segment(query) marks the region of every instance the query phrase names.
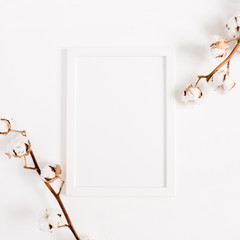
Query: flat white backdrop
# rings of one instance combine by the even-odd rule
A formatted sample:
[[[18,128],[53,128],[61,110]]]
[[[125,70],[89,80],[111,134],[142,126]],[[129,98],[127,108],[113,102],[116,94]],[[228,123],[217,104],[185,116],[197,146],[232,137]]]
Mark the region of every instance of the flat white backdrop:
[[[26,0],[0,0],[0,48],[1,114],[14,117],[16,128],[26,128],[41,166],[47,161],[58,161],[65,165],[65,92],[66,83],[65,52],[66,47],[104,46],[140,47],[145,46],[176,47],[177,59],[177,68],[176,91],[173,97],[178,97],[183,88],[199,74],[206,74],[217,64],[208,55],[208,37],[213,34],[225,34],[224,26],[226,19],[240,11],[240,3],[236,0],[191,1],[127,0],[118,1],[106,0],[99,1],[47,0],[36,1]],[[240,98],[240,85],[228,96],[216,95],[209,91],[204,104],[193,109],[177,102],[176,111],[176,151],[177,173],[177,196],[173,198],[81,198],[62,197],[78,232],[87,233],[97,240],[140,239],[189,240],[236,239],[240,237],[239,225],[240,205],[240,174],[239,139],[240,135],[238,105]],[[56,206],[54,200],[35,173],[21,169],[23,163],[18,159],[8,160],[5,156],[1,155],[0,179],[1,183],[0,213],[0,226],[1,238],[6,240],[21,239],[49,239],[62,240],[73,239],[69,231],[63,229],[52,235],[39,232],[36,219],[40,209]],[[236,57],[232,63],[232,71],[237,83],[239,78],[239,64],[240,58]]]

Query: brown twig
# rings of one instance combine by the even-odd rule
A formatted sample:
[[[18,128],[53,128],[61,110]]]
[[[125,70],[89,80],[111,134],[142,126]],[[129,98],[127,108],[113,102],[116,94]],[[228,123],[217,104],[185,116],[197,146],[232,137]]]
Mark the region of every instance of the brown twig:
[[[58,226],[58,228],[69,227],[66,223],[65,225]]]
[[[198,76],[198,79],[196,83],[195,82],[195,86],[196,88],[199,82],[202,78],[206,78],[206,76]]]
[[[34,167],[29,167],[27,166],[27,162],[26,155],[22,156],[24,157],[25,166],[24,167],[25,169],[36,170],[38,170]]]
[[[238,41],[236,45],[232,51],[225,60],[218,65],[211,73],[205,76],[203,75],[198,76],[198,79],[195,85],[195,88],[199,82],[202,78],[205,78],[208,83],[209,81],[213,75],[227,63],[228,63],[228,67],[229,67],[229,63],[234,54],[235,54],[240,46],[240,40],[238,39],[233,39],[229,41],[237,40]]]
[[[80,240],[80,238],[77,233],[73,226],[73,225],[69,216],[62,201],[60,197],[60,194],[56,193],[55,191],[49,183],[45,181],[45,184],[51,192],[57,201],[60,207],[61,208],[64,215],[68,224],[69,225],[67,225],[72,232],[74,236],[77,240]],[[32,159],[37,172],[38,172],[39,176],[41,174],[41,170],[35,157],[33,153],[33,151],[31,151],[30,154]],[[62,186],[61,187],[62,189]]]
[[[62,182],[62,183],[59,190],[58,195],[60,195],[64,184],[65,182],[60,176],[59,178]]]
[[[228,41],[226,41],[226,43],[233,42],[231,41],[236,41],[240,40],[240,38],[236,38],[232,39]]]
[[[208,82],[213,75],[215,73],[223,66],[230,61],[232,57],[236,52],[240,46],[240,42],[239,39],[236,45],[232,51],[225,60],[221,63],[207,76],[206,81]]]
[[[229,75],[230,65],[230,59],[227,64],[227,70],[226,74]]]
[[[26,131],[24,130],[22,131],[10,129],[11,132],[15,132],[20,133],[24,136],[26,136]]]

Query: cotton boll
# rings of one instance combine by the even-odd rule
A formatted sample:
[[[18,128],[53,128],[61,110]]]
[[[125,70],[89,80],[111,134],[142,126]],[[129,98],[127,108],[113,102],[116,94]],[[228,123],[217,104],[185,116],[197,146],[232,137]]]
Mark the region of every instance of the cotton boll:
[[[39,219],[40,230],[49,232],[53,232],[54,227],[55,228],[57,228],[61,225],[62,219],[62,215],[58,210],[52,209],[47,209],[41,213]]]
[[[11,128],[11,126],[10,121],[6,119],[0,118],[0,134],[6,135],[7,134],[8,134]]]
[[[226,25],[226,26],[228,33],[229,37],[234,38],[239,38],[240,36],[240,16],[235,16],[231,17]]]
[[[212,78],[211,78],[208,83],[208,84],[210,87],[211,88],[214,90],[217,90],[218,86],[216,86],[213,82]]]
[[[21,144],[17,143],[13,146],[13,150],[15,154],[15,155],[22,156],[26,154],[27,153],[27,149],[25,145],[26,144],[23,144],[19,143]]]
[[[48,219],[48,223],[54,228],[58,228],[59,225],[60,227],[62,220],[62,214],[60,213],[57,213],[49,215]]]
[[[197,88],[189,88],[188,90],[184,91],[183,98],[184,99],[187,101],[193,101],[200,97],[201,91]]]
[[[62,221],[62,212],[61,214],[58,210],[54,209],[48,209],[47,208],[46,213],[48,220],[48,222],[53,228],[57,228],[59,225],[60,227],[60,225]]]
[[[41,177],[43,181],[46,181],[46,179],[51,179],[55,177],[55,174],[53,170],[52,172],[52,170],[49,166],[49,165],[45,166],[41,171]]]
[[[51,232],[52,234],[53,230],[53,227],[48,223],[48,219],[46,218],[43,218],[39,219],[39,226],[40,230],[46,232]]]
[[[230,91],[235,87],[236,83],[228,76],[227,75],[223,83],[223,87],[224,93],[228,93]]]
[[[211,48],[211,54],[214,58],[219,59],[221,59],[225,57],[226,55],[226,50],[225,49],[215,48]]]
[[[62,172],[61,166],[58,164],[49,164],[51,165],[47,165],[42,169],[41,174],[41,179],[44,181],[53,182],[57,176],[58,178]]]
[[[202,98],[202,93],[201,89],[197,87],[193,87],[191,84],[184,92],[182,96],[182,100],[185,102],[201,102]]]
[[[53,228],[49,223],[48,221],[48,217],[47,210],[46,210],[42,212],[41,211],[39,218],[39,226],[41,231],[50,232],[52,232]]]
[[[8,155],[16,157],[22,157],[29,154],[31,150],[31,144],[29,140],[26,136],[24,136],[21,134],[12,141],[9,147],[9,150]]]
[[[213,57],[217,59],[221,59],[225,57],[227,55],[227,51],[229,47],[228,43],[227,45],[227,40],[223,37],[218,36],[214,36],[214,42],[210,45],[211,49],[211,53]]]
[[[40,230],[45,232],[49,232],[53,229],[51,228],[50,227],[47,220],[43,219],[39,220],[39,226]]]
[[[218,71],[214,74],[210,80],[216,87],[219,87],[223,85],[224,80],[226,76],[226,72],[223,70],[219,70],[221,71]]]
[[[215,89],[219,88],[219,87],[223,88],[224,93],[228,93],[235,85],[235,83],[229,76],[226,71],[222,70],[219,70],[213,75],[209,82],[210,85]]]

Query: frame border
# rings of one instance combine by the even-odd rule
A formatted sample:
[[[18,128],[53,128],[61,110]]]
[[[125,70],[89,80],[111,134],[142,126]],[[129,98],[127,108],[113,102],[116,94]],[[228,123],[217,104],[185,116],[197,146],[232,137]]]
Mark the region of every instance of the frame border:
[[[171,48],[161,48],[157,47],[145,48],[122,48],[71,48],[67,49],[67,104],[66,117],[67,121],[66,140],[66,170],[67,168],[66,179],[67,195],[73,196],[90,197],[105,197],[109,196],[114,197],[120,196],[131,197],[152,197],[175,196],[175,162],[174,151],[175,139],[174,135],[175,123],[174,110],[175,106],[174,99],[175,62],[175,49]],[[119,57],[123,56],[126,57],[166,57],[165,75],[165,90],[164,94],[165,102],[165,140],[166,144],[165,149],[165,187],[78,187],[76,184],[75,159],[76,161],[76,137],[74,129],[76,128],[75,114],[76,110],[76,101],[77,91],[75,87],[76,75],[76,61],[78,57],[112,57],[110,56]]]

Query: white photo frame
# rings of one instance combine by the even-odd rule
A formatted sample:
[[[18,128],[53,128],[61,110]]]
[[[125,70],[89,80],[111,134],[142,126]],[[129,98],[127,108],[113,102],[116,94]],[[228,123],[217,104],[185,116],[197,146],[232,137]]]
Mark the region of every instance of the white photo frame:
[[[170,48],[72,48],[67,50],[67,143],[66,154],[67,176],[67,195],[76,196],[173,196],[175,192],[174,141],[174,98],[175,58],[174,49]]]

